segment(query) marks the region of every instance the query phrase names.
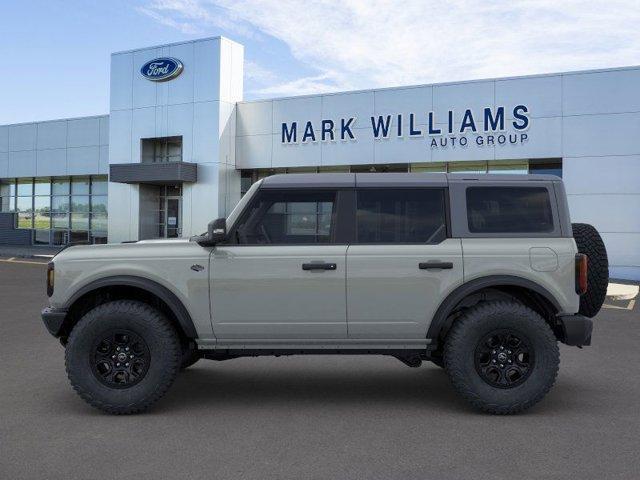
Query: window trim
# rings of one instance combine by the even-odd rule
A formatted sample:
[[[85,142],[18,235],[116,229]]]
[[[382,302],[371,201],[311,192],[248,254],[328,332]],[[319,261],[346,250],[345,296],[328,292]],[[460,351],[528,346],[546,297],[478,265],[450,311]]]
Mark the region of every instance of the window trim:
[[[450,210],[449,191],[448,187],[442,186],[428,186],[422,187],[418,186],[400,187],[386,187],[365,186],[361,187],[357,187],[353,190],[356,194],[354,206],[353,237],[352,245],[368,245],[372,246],[393,245],[437,245],[442,243],[451,237],[451,219]],[[358,241],[357,236],[358,227],[357,224],[357,192],[364,190],[417,190],[421,191],[428,190],[440,190],[443,196],[443,203],[445,223],[445,235],[441,240],[427,243],[428,242],[370,242],[362,243]]]

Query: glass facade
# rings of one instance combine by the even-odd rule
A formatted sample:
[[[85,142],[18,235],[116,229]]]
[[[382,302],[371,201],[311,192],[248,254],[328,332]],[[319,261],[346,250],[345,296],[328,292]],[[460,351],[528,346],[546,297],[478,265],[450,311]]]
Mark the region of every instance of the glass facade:
[[[107,243],[107,176],[84,176],[82,177],[49,177],[6,179],[0,184],[0,209],[4,212],[16,212],[16,228],[33,230],[33,244],[50,245],[61,245],[71,243]]]
[[[550,158],[552,159],[485,161],[470,161],[450,162],[379,164],[344,166],[280,168],[268,169],[241,170],[241,195],[245,194],[253,183],[270,175],[290,173],[315,173],[332,172],[355,173],[378,172],[382,173],[395,172],[459,173],[464,174],[482,174],[486,173],[497,174],[549,174],[562,177],[562,158]]]

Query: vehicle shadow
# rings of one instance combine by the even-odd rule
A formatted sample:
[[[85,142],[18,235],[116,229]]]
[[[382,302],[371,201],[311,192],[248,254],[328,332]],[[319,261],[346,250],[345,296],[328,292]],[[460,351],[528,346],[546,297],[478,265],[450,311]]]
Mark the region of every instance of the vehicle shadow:
[[[416,369],[401,366],[377,371],[369,369],[362,371],[358,367],[337,369],[299,366],[288,368],[260,369],[256,371],[250,368],[217,368],[214,361],[207,365],[198,365],[181,373],[166,398],[157,406],[164,410],[221,407],[284,405],[291,407],[302,405],[307,408],[321,408],[331,404],[348,405],[376,404],[382,406],[390,405],[423,408],[427,406],[460,411],[468,410],[465,403],[452,388],[444,371],[431,365],[425,365]]]

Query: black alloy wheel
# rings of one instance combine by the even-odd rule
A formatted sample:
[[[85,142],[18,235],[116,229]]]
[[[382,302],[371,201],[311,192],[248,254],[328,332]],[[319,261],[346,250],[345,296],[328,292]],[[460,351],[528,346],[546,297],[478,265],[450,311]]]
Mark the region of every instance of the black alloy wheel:
[[[529,377],[534,365],[534,352],[525,336],[519,332],[503,329],[494,331],[484,336],[475,349],[475,364],[476,370],[482,379],[491,386],[502,388],[513,388],[523,383]]]
[[[145,376],[149,368],[151,357],[148,346],[142,338],[133,331],[117,329],[109,331],[95,342],[91,357],[92,370],[98,381],[111,388],[129,388],[141,381]]]

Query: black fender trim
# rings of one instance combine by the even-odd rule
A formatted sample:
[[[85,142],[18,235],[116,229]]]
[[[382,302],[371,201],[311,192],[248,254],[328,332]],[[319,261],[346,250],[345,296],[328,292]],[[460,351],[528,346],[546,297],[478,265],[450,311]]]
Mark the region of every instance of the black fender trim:
[[[521,277],[506,275],[493,275],[472,280],[460,286],[450,293],[440,305],[433,318],[427,333],[427,338],[437,341],[441,332],[446,326],[447,319],[455,306],[465,298],[470,295],[485,288],[496,287],[519,287],[528,289],[540,295],[548,301],[554,308],[557,312],[561,310],[560,305],[553,295],[549,291],[532,281]]]
[[[69,310],[76,301],[85,295],[95,290],[110,286],[122,286],[135,287],[146,291],[154,295],[163,301],[169,308],[176,318],[184,334],[189,338],[198,338],[197,332],[189,313],[183,304],[174,293],[162,285],[152,280],[142,277],[123,275],[115,276],[105,277],[89,283],[81,288],[68,300],[63,308]]]

